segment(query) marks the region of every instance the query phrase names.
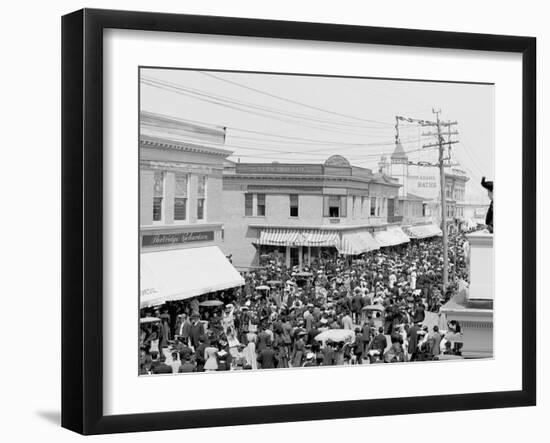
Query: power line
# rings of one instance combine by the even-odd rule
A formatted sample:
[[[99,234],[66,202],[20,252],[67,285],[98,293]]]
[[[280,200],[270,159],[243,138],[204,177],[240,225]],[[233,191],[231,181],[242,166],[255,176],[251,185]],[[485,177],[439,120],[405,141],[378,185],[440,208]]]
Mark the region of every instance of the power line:
[[[198,100],[234,110],[250,114],[259,117],[268,118],[285,123],[303,127],[307,127],[328,132],[332,132],[349,135],[360,135],[349,131],[342,131],[321,126],[310,124],[306,122],[302,122],[292,119],[270,115],[260,111],[254,111],[243,107],[243,105],[226,103],[220,101],[212,98],[202,97],[171,87],[156,85],[145,81],[144,84],[167,91],[176,93],[193,99]]]
[[[305,137],[301,137],[285,135],[274,133],[238,127],[232,126],[226,126],[222,124],[227,130],[253,134],[283,139],[284,140],[291,140],[313,142],[316,144],[325,145],[332,145],[340,147],[345,146],[358,146],[362,147],[370,145],[369,143],[358,143],[344,142],[332,140],[317,139]],[[180,121],[194,124],[209,125],[213,123],[211,123],[181,118],[176,119]],[[172,119],[175,117],[163,114],[157,114]],[[163,129],[163,125],[153,125]],[[379,143],[371,143],[375,145]]]
[[[339,148],[346,148],[347,150],[364,149],[368,147],[372,147],[393,146],[393,141],[382,141],[384,142],[379,142],[357,145],[348,146],[345,144],[338,144],[325,148],[319,148],[312,150],[299,151],[303,153],[320,153],[325,152]],[[266,146],[266,143],[270,143],[275,144],[279,147],[284,146],[285,144],[296,145],[289,148],[296,149],[296,146],[319,146],[316,143],[288,141],[281,142],[276,140],[266,140],[262,139],[248,138],[249,141],[255,140],[262,145],[260,147],[271,147],[268,145]],[[412,139],[409,141],[403,142],[404,144],[413,143],[418,143],[419,139]],[[230,141],[226,143],[226,146],[238,146]],[[250,146],[250,149],[253,149],[258,145]],[[238,137],[231,137],[231,141],[234,138],[240,138]]]
[[[355,132],[349,129],[338,128],[338,125],[343,125],[329,120],[314,118],[303,114],[299,114],[259,105],[210,93],[192,88],[187,88],[173,83],[142,77],[141,82],[148,86],[175,93],[198,100],[204,101],[209,103],[262,117],[274,119],[285,123],[309,127],[319,130],[357,136],[364,136],[369,134]],[[352,125],[352,129],[361,129],[353,125]],[[330,127],[326,125],[331,125],[337,127]],[[298,121],[301,119],[306,121]],[[375,128],[379,130],[383,128]]]
[[[202,74],[209,77],[214,78],[220,81],[235,85],[245,89],[253,91],[260,94],[274,98],[300,106],[334,115],[351,119],[363,122],[373,123],[386,126],[392,126],[390,123],[367,119],[362,118],[329,110],[315,106],[306,104],[301,102],[284,97],[264,91],[259,89],[244,85],[240,83],[230,80],[222,78],[210,73],[202,71],[196,71]]]
[[[481,176],[485,176],[486,174],[483,170],[479,165],[479,164],[483,162],[479,162],[479,157],[477,157],[477,153],[476,152],[471,146],[469,138],[464,135],[466,134],[463,134],[464,142],[465,140],[464,146],[465,150],[469,151],[468,154],[471,155],[472,160],[475,164],[476,168],[480,171]]]
[[[465,144],[463,140],[460,144],[461,148],[462,147],[466,157],[461,157],[464,159],[470,164],[469,170],[469,174],[470,173],[477,178],[481,179],[482,176],[485,175],[477,163],[472,157]],[[460,155],[460,151],[455,151],[456,155]],[[473,171],[471,167],[471,166],[473,165]]]
[[[361,163],[367,161],[371,161],[383,155],[391,154],[391,151],[387,151],[385,152],[381,152],[363,155],[347,156],[348,160],[355,163]],[[271,154],[250,154],[234,153],[230,155],[233,157],[258,158],[266,159],[273,158]],[[279,152],[276,154],[292,154],[296,156],[310,156],[314,153],[286,152]],[[296,161],[296,157],[281,157],[278,155],[273,159],[278,160],[283,160]],[[420,149],[407,151],[407,154],[419,151],[425,151],[426,149],[422,148],[418,148]],[[308,158],[313,162],[318,162],[320,159]],[[326,159],[326,154],[323,154],[322,157]],[[305,159],[299,159],[302,160],[307,160]]]
[[[394,144],[394,140],[389,140],[389,137],[385,136],[379,140],[366,143],[355,143],[345,142],[331,141],[327,142],[311,141],[303,141],[285,140],[284,143],[292,144],[311,145],[328,145],[351,146],[360,147],[383,144],[382,145],[389,144],[387,145]],[[257,141],[276,142],[280,144],[281,140],[267,140],[264,138],[253,137],[251,136],[235,135],[231,134],[232,139]],[[419,140],[418,136],[402,139],[403,142],[417,141]],[[232,129],[230,126],[228,129]]]

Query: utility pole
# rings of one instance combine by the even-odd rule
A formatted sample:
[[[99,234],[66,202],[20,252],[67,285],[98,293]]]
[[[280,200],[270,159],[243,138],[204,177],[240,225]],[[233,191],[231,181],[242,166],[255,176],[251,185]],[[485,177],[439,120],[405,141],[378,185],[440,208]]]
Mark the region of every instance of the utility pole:
[[[440,181],[441,203],[441,228],[442,232],[443,254],[444,263],[443,264],[443,296],[445,296],[445,292],[448,284],[448,247],[447,224],[446,222],[447,218],[446,191],[445,171],[444,162],[444,157],[443,138],[441,134],[441,123],[439,118],[440,110],[436,111],[432,108],[432,112],[436,115],[439,149],[439,159]]]
[[[446,193],[445,166],[451,165],[450,153],[452,144],[459,143],[455,140],[451,140],[451,135],[457,135],[458,131],[452,131],[451,127],[458,124],[456,121],[441,121],[440,116],[441,110],[432,109],[432,113],[436,115],[436,120],[432,121],[396,116],[396,121],[403,121],[411,123],[416,123],[422,126],[428,126],[436,128],[437,132],[422,133],[423,136],[435,136],[438,140],[434,143],[423,145],[423,148],[437,147],[439,154],[437,163],[433,164],[426,162],[419,163],[418,166],[434,166],[439,168],[440,176],[440,189],[441,223],[443,250],[443,295],[448,287],[449,266],[448,248],[447,214]],[[445,150],[446,144],[448,147],[448,157],[445,156]],[[449,137],[445,140],[444,134]],[[446,127],[447,131],[443,132]]]
[[[438,164],[440,173],[441,223],[443,250],[443,295],[448,287],[448,270],[449,266],[448,259],[448,241],[446,191],[445,166],[445,160],[449,160],[450,165],[450,151],[451,145],[457,142],[450,140],[451,130],[451,126],[456,125],[458,122],[441,122],[439,115],[442,111],[433,109],[431,110],[436,116],[435,126],[437,130],[437,144],[439,153],[438,160],[439,158]],[[442,134],[442,128],[448,127],[448,134],[449,138],[446,142]],[[445,159],[445,144],[448,144],[449,153],[449,157]]]

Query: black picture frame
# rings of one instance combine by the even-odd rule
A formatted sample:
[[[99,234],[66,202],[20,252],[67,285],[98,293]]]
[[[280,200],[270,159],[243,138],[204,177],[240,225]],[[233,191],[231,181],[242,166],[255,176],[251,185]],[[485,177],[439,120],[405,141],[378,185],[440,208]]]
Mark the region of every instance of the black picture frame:
[[[525,37],[370,27],[191,15],[83,9],[62,17],[62,426],[83,434],[95,434],[326,419],[526,406],[536,405],[536,115],[536,38]],[[103,128],[103,31],[109,28],[255,37],[377,44],[432,48],[445,48],[522,53],[523,78],[522,117],[523,252],[522,261],[522,389],[514,391],[282,405],[106,416],[103,412],[103,345],[102,340],[103,308],[102,290],[103,280],[103,150],[102,146]]]

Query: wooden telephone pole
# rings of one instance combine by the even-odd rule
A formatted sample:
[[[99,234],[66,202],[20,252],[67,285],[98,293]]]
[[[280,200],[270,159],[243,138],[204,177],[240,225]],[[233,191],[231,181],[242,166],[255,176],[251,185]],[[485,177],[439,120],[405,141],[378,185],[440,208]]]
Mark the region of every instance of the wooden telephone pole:
[[[450,157],[450,149],[452,144],[458,143],[458,140],[451,140],[451,135],[457,135],[458,131],[451,131],[452,126],[457,125],[457,121],[441,121],[440,116],[441,110],[432,109],[432,113],[436,115],[436,120],[432,121],[396,116],[396,132],[398,129],[397,122],[402,121],[419,124],[422,126],[427,126],[434,127],[438,132],[422,133],[423,136],[436,136],[437,142],[423,145],[423,148],[437,147],[439,153],[438,158],[438,162],[435,164],[424,162],[418,166],[434,166],[439,168],[440,178],[440,195],[441,217],[441,225],[443,248],[443,295],[448,287],[449,266],[448,251],[447,211],[446,194],[445,166],[451,166]],[[447,133],[448,139],[446,140],[444,136],[444,129],[447,129]],[[448,149],[448,155],[446,156],[445,149],[446,145]],[[396,134],[396,142],[399,136],[398,132]]]
[[[446,190],[446,182],[445,173],[446,159],[450,165],[450,151],[448,157],[445,157],[445,145],[448,145],[449,151],[452,144],[458,142],[450,140],[450,135],[453,134],[449,128],[458,122],[441,122],[439,115],[442,110],[431,109],[436,116],[436,122],[430,122],[430,126],[435,126],[437,130],[437,134],[432,134],[437,137],[437,145],[439,153],[438,162],[440,175],[441,223],[443,250],[443,293],[444,295],[448,285],[449,266],[448,257],[448,240],[447,217]],[[443,128],[448,128],[449,139],[445,140],[443,133]],[[434,145],[425,145],[426,148]]]

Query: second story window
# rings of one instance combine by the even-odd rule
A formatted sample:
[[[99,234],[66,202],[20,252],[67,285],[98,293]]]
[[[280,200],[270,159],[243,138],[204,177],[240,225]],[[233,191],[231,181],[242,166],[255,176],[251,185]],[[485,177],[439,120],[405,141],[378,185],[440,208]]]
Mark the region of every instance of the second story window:
[[[197,200],[197,219],[202,221],[205,217],[206,207],[206,194],[207,178],[204,174],[198,177]]]
[[[154,177],[153,200],[153,222],[161,222],[163,219],[163,209],[164,187],[164,172],[160,171],[154,171]]]
[[[340,217],[340,197],[338,196],[330,196],[329,199],[329,216],[332,217]]]
[[[454,198],[452,196],[452,186],[450,185],[446,185],[446,198],[450,199]]]
[[[291,195],[289,196],[290,202],[290,217],[298,217],[299,215],[298,196],[299,195]]]
[[[327,195],[323,197],[323,216],[326,217],[336,218],[347,217],[347,196]]]
[[[253,194],[249,193],[248,193],[246,194],[245,195],[245,216],[252,216],[253,214]]]
[[[266,215],[266,211],[265,194],[257,194],[257,216],[264,216]]]
[[[371,197],[370,214],[370,216],[375,216],[376,214],[376,197]]]
[[[188,178],[187,174],[176,173],[175,178],[174,206],[174,220],[179,221],[186,220],[187,218],[188,187]]]

